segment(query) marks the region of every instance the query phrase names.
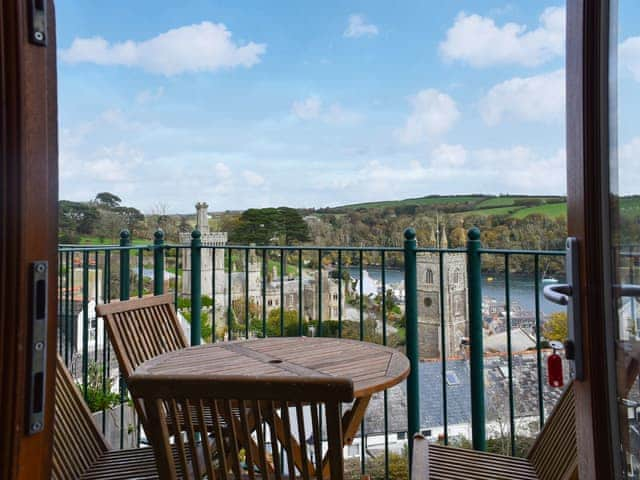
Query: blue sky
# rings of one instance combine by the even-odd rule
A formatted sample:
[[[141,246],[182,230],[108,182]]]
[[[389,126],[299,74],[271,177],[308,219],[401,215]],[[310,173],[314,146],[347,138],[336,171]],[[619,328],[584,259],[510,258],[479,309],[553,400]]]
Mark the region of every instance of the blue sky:
[[[101,190],[116,193],[127,203],[148,212],[161,207],[171,212],[189,212],[197,200],[206,200],[217,210],[270,206],[320,207],[347,203],[452,193],[565,193],[564,66],[564,4],[556,2],[451,1],[447,2],[402,1],[303,2],[297,1],[86,1],[57,0],[61,144],[61,199],[88,200]],[[621,27],[621,42],[626,40],[621,81],[637,106],[635,88],[640,80],[640,46],[631,39],[636,10]],[[632,156],[640,144],[624,122],[621,150]]]

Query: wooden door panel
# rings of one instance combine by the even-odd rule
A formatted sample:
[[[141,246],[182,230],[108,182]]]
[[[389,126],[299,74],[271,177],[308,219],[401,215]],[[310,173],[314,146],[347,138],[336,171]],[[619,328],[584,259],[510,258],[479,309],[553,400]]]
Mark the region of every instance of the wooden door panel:
[[[28,1],[4,0],[0,4],[0,320],[0,438],[0,477],[8,479],[49,479],[56,327],[56,311],[57,177],[57,115],[54,12],[52,0],[47,1],[49,26],[47,34],[48,47],[35,46],[28,42]],[[31,295],[30,286],[30,264],[37,260],[49,261],[49,270],[46,393],[44,431],[30,436],[26,435],[25,403],[28,385],[27,379],[31,352],[29,323]]]
[[[580,288],[583,293],[580,302],[586,380],[576,382],[576,408],[580,479],[614,479],[613,463],[615,456],[611,442],[612,428],[609,408],[611,395],[615,388],[608,373],[614,362],[606,337],[611,335],[608,310],[610,303],[607,280],[609,274],[607,229],[609,224],[608,211],[608,22],[609,5],[608,1],[567,0],[567,170],[568,224],[569,236],[577,237],[580,256]]]

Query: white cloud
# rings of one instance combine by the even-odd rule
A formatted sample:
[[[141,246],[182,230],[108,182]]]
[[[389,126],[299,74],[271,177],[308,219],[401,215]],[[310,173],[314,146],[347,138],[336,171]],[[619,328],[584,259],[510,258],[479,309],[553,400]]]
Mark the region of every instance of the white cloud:
[[[136,176],[132,173],[144,165],[144,155],[142,151],[124,142],[121,142],[112,146],[103,146],[99,147],[88,155],[80,155],[68,146],[63,144],[61,151],[61,178],[89,179],[93,182],[116,183],[126,183]]]
[[[467,150],[461,145],[441,144],[432,151],[430,164],[433,166],[448,167],[460,167],[465,164],[467,156]]]
[[[221,195],[226,194],[232,191],[233,185],[233,181],[232,179],[233,175],[231,169],[223,162],[216,162],[214,166],[213,185],[213,190],[216,194]]]
[[[253,171],[249,170],[243,170],[242,174],[246,182],[249,186],[254,187],[262,186],[265,182],[264,177],[257,173]]]
[[[334,103],[325,108],[322,101],[318,96],[310,96],[305,99],[293,102],[291,109],[291,113],[300,120],[320,120],[328,124],[339,126],[352,126],[358,123],[362,120],[362,116],[358,113],[343,107],[339,103]]]
[[[412,144],[419,143],[439,136],[450,130],[459,117],[459,112],[455,102],[450,96],[435,89],[427,89],[419,92],[414,96],[410,98],[410,102],[412,111],[408,118],[404,127],[396,133],[398,137],[403,143]]]
[[[214,172],[216,179],[223,180],[227,180],[231,178],[232,174],[231,170],[225,163],[221,162],[217,162],[214,167]]]
[[[640,172],[637,167],[640,156],[640,136],[636,136],[627,143],[622,145],[619,149],[619,157],[618,188],[619,194],[624,195],[638,194],[638,186],[640,183]]]
[[[339,126],[351,126],[357,124],[362,120],[362,116],[358,113],[351,110],[346,109],[336,102],[323,112],[322,119],[327,123]]]
[[[520,145],[501,149],[488,149],[468,150],[460,145],[442,145],[435,149],[429,162],[420,162],[411,157],[403,156],[393,158],[383,157],[368,161],[355,172],[345,176],[344,172],[326,172],[332,181],[320,180],[325,188],[331,190],[335,198],[343,198],[353,192],[357,192],[354,201],[407,198],[431,193],[440,194],[460,194],[480,191],[488,193],[559,194],[566,192],[566,152],[562,148],[548,156],[539,154],[529,147]],[[545,182],[539,181],[544,176]]]
[[[316,96],[311,96],[306,99],[294,102],[291,109],[293,114],[300,119],[305,120],[314,119],[318,117],[320,113],[322,107],[322,103],[320,99]]]
[[[248,68],[260,62],[261,56],[266,52],[266,45],[250,42],[241,46],[233,42],[231,33],[224,25],[205,21],[201,23],[175,28],[144,41],[138,42],[131,40],[115,43],[111,43],[101,37],[75,38],[69,48],[61,51],[61,59],[68,63],[94,63],[100,65],[116,65],[141,68],[149,72],[161,74],[169,76],[187,72],[211,72],[225,68],[244,67]]]
[[[516,64],[530,67],[539,65],[564,54],[565,23],[566,11],[564,7],[547,7],[540,16],[538,28],[531,30],[525,25],[510,22],[498,27],[492,18],[473,14],[459,13],[452,27],[447,31],[446,38],[440,45],[439,49],[444,58],[464,62],[476,67],[484,67],[500,64]]]
[[[623,41],[619,46],[619,57],[620,65],[628,70],[632,75],[635,81],[640,82],[640,36],[636,37],[630,37]]]
[[[146,104],[154,101],[160,98],[164,95],[164,87],[161,86],[154,89],[147,89],[140,92],[136,97],[136,103],[141,104]]]
[[[344,37],[351,38],[358,38],[364,36],[374,36],[378,35],[379,31],[377,26],[367,22],[363,15],[357,14],[353,14],[349,16],[348,25],[343,34]]]
[[[564,193],[566,189],[566,152],[564,148],[558,150],[552,155],[548,157],[539,155],[530,148],[525,146],[516,146],[511,148],[497,149],[482,149],[473,153],[474,170],[480,184],[487,182],[493,183],[493,187],[486,191],[506,192],[539,193],[543,194]],[[501,190],[500,185],[505,186]]]
[[[508,118],[530,121],[552,122],[562,120],[565,109],[565,73],[563,69],[548,73],[524,78],[516,77],[493,86],[480,102],[480,112],[486,124],[495,125]]]

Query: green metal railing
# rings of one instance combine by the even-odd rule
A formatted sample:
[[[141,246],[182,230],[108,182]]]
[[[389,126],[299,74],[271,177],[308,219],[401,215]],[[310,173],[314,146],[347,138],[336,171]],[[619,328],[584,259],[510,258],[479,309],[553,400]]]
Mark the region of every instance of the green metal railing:
[[[106,396],[114,360],[104,326],[99,320],[90,317],[90,302],[102,303],[150,294],[173,293],[176,308],[189,320],[191,344],[253,337],[310,335],[344,337],[390,345],[405,351],[413,368],[406,382],[407,414],[406,433],[410,450],[412,435],[423,429],[420,388],[422,363],[420,330],[418,260],[424,254],[435,255],[439,276],[434,280],[438,287],[440,358],[427,360],[440,362],[442,442],[450,443],[448,365],[456,360],[447,354],[446,312],[448,297],[444,267],[449,255],[466,255],[467,307],[469,347],[469,401],[471,416],[470,437],[474,449],[487,449],[486,378],[485,364],[487,357],[483,344],[485,321],[483,310],[483,275],[490,264],[503,270],[505,287],[507,385],[510,452],[515,455],[517,447],[517,411],[514,392],[511,303],[513,261],[522,257],[533,280],[538,417],[538,428],[542,427],[545,417],[543,370],[541,283],[541,259],[564,256],[562,251],[504,250],[482,248],[479,229],[469,230],[466,249],[419,248],[414,229],[406,229],[404,248],[370,247],[208,245],[196,230],[187,244],[166,243],[162,230],[155,231],[153,243],[132,246],[129,231],[121,232],[119,245],[101,246],[60,245],[58,282],[59,314],[58,349],[66,363],[75,367],[74,372],[86,397],[91,393],[90,364],[100,364],[102,395]],[[388,478],[391,458],[390,435],[401,433],[390,429],[389,396],[385,390],[383,402],[384,470]],[[404,283],[404,317],[390,310],[400,308],[393,296],[388,296],[391,272],[400,273]],[[379,293],[369,297],[365,291],[365,272],[374,268],[379,270]],[[363,474],[368,470],[366,434],[374,436],[363,422],[360,433],[360,469]],[[127,390],[120,379],[118,388],[120,423],[124,422]],[[125,447],[126,428],[120,428],[119,444]],[[358,287],[353,289],[354,277],[359,278]],[[138,424],[127,429],[140,431]],[[102,411],[103,431],[106,416]]]

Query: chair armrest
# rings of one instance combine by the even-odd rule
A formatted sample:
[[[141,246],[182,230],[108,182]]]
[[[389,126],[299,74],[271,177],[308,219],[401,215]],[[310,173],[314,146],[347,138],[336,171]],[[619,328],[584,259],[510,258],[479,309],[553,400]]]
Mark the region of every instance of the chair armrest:
[[[411,469],[411,480],[427,480],[429,476],[428,456],[429,444],[428,440],[420,434],[415,434],[413,440],[413,449]]]

